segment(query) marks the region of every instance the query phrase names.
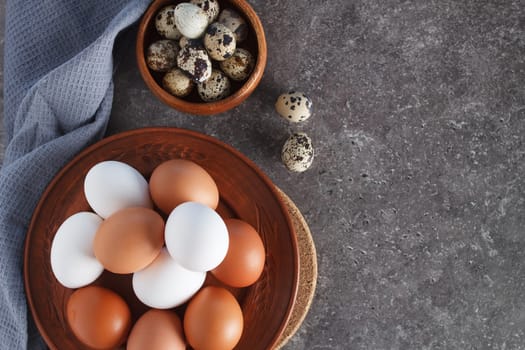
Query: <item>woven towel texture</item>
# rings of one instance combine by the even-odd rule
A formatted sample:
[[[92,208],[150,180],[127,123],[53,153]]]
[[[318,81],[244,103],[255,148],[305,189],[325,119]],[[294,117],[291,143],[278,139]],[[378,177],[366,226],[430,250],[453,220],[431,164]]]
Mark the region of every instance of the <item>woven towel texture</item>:
[[[83,1],[61,0],[13,0],[7,2],[6,17],[4,67],[4,126],[7,133],[4,163],[0,169],[0,349],[45,349],[41,338],[36,330],[26,303],[23,280],[23,244],[32,213],[43,191],[52,178],[74,155],[103,136],[110,116],[113,93],[112,75],[113,71],[113,46],[118,34],[124,29],[137,21],[149,4],[150,0],[97,0]]]

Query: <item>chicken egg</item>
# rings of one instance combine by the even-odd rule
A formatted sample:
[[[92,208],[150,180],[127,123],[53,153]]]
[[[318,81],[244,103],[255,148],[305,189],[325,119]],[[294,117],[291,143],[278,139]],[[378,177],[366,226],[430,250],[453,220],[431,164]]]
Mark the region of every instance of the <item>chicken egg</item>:
[[[222,282],[233,287],[245,287],[255,283],[260,276],[263,270],[265,261],[265,251],[263,243],[259,235],[253,226],[239,219],[225,219],[225,223],[228,230],[229,238],[229,247],[225,259],[211,273]]]
[[[125,274],[134,272],[144,268],[148,265],[157,257],[161,250],[164,242],[164,221],[158,213],[151,209],[145,208],[136,207],[122,209],[109,217],[101,224],[95,236],[93,248],[96,257],[103,265],[108,270],[114,273]]]
[[[175,207],[184,202],[191,201],[198,202],[208,206],[213,209],[217,207],[219,200],[219,192],[216,183],[208,172],[203,168],[192,161],[180,159],[175,159],[164,162],[155,168],[150,178],[149,184],[151,196],[154,202],[164,213],[169,214]]]
[[[124,299],[111,290],[98,286],[88,286],[79,289],[72,293],[68,300],[66,308],[67,321],[74,335],[84,344],[95,349],[109,349],[114,348],[120,345],[125,341],[131,325],[131,313],[129,308]]]
[[[183,325],[184,330],[188,343],[195,349],[232,350],[239,341],[241,337],[244,325],[242,310],[234,296],[224,288],[212,286],[208,286],[199,291],[189,303],[184,316]]]
[[[132,279],[132,286],[135,294],[141,302],[150,307],[160,309],[169,309],[181,305],[190,299],[202,286],[205,280],[206,272],[201,272],[189,271],[176,262],[169,254],[164,247],[157,258],[148,266],[142,270],[134,273]]]
[[[68,288],[78,288],[89,284],[96,280],[103,272],[103,266],[96,258],[93,251],[93,240],[102,220],[98,215],[90,212],[79,212],[66,219],[59,227],[53,239],[50,254],[52,271],[59,282],[64,286]]]
[[[148,183],[142,175],[136,169],[125,163],[117,161],[103,161],[93,166],[88,172],[84,181],[84,191],[86,199],[93,210],[102,218],[106,218],[117,211],[124,208],[131,207],[141,207],[152,208],[153,205],[149,195]]]
[[[143,314],[136,322],[131,331],[127,343],[127,350],[186,350],[186,345],[182,328],[182,324],[180,319],[174,311],[151,309]]]
[[[174,209],[169,216],[166,223],[165,234],[165,240],[166,246],[171,256],[181,265],[189,270],[205,272],[214,268],[220,264],[226,255],[228,248],[229,240],[227,228],[223,220],[216,211],[200,203],[194,202],[185,202]]]

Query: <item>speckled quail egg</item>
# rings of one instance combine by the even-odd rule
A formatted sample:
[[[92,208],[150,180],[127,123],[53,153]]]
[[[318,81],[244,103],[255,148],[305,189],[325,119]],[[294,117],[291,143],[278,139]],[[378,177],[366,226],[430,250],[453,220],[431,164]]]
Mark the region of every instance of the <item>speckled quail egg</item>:
[[[204,37],[204,45],[208,53],[211,58],[217,61],[223,61],[233,55],[235,51],[236,47],[236,42],[235,37],[232,31],[224,25],[216,22],[211,24],[210,24],[206,30]]]
[[[208,79],[212,72],[212,63],[206,51],[203,47],[197,46],[187,45],[179,51],[177,58],[177,64],[180,69],[187,73],[192,80],[197,83],[202,82]]]
[[[175,25],[182,34],[182,35],[187,37],[193,39],[200,37],[204,32],[208,24],[208,17],[206,13],[200,7],[196,5],[191,3],[184,2],[179,4],[175,7],[174,14]]]
[[[168,39],[175,40],[179,40],[182,36],[182,35],[175,25],[174,16],[175,5],[170,5],[161,9],[158,13],[155,20],[155,26],[159,34],[164,37]]]
[[[230,89],[231,85],[228,77],[221,71],[217,69],[213,69],[211,76],[209,79],[197,85],[197,88],[199,95],[203,101],[208,102],[216,101],[222,99],[226,97],[230,94]]]
[[[306,133],[299,132],[292,135],[286,140],[281,152],[281,159],[286,168],[294,172],[302,172],[307,170],[312,164],[314,157],[314,151],[311,139],[310,139]]]
[[[190,3],[194,4],[200,7],[207,14],[208,20],[208,24],[210,24],[216,20],[218,16],[220,11],[220,7],[218,1],[216,0],[191,0]]]
[[[311,99],[301,92],[292,91],[287,93],[281,94],[278,98],[275,104],[275,108],[279,115],[288,120],[292,122],[299,122],[303,121],[307,119],[311,116],[312,110],[312,103]]]
[[[245,49],[241,48],[237,48],[232,56],[224,61],[220,62],[220,67],[227,76],[233,80],[237,81],[241,81],[247,79],[252,71],[255,65],[255,60],[253,56],[250,52]]]
[[[162,72],[167,71],[176,65],[177,61],[177,55],[179,51],[179,48],[176,42],[171,40],[159,40],[150,45],[147,50],[146,55],[146,61],[149,68],[155,71]]]
[[[185,46],[190,45],[196,47],[203,47],[203,43],[201,39],[190,39],[186,37],[182,36],[179,42],[179,44],[180,48],[184,48]]]
[[[163,87],[171,94],[175,96],[182,97],[189,95],[193,89],[194,85],[193,81],[181,70],[178,68],[173,68],[164,75],[162,82]]]
[[[248,31],[249,29],[247,24],[243,17],[238,13],[234,10],[230,9],[224,9],[220,14],[218,20],[219,23],[223,24],[227,27],[234,33],[237,43],[244,41],[248,35]]]

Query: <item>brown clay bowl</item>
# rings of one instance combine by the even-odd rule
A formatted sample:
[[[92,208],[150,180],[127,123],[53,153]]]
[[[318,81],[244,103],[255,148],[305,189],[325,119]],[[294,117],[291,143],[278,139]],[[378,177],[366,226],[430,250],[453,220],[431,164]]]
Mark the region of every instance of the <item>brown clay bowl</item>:
[[[148,179],[155,167],[165,160],[177,158],[189,159],[204,167],[216,181],[220,194],[220,202],[217,210],[222,217],[236,217],[248,222],[258,230],[266,249],[266,260],[263,274],[255,284],[241,289],[231,289],[242,307],[244,319],[244,331],[236,349],[252,350],[273,349],[289,318],[296,296],[298,285],[299,263],[297,239],[285,207],[270,180],[247,158],[231,147],[211,137],[195,132],[173,128],[147,128],[122,133],[106,138],[83,151],[59,172],[44,193],[33,215],[26,239],[24,262],[25,287],[30,309],[39,331],[51,349],[88,349],[75,338],[67,323],[65,310],[68,299],[74,290],[61,286],[53,275],[50,264],[50,247],[56,231],[63,221],[74,213],[91,210],[84,196],[83,181],[88,170],[98,162],[106,160],[117,160],[125,162],[137,169]],[[130,275],[115,275],[106,271],[93,283],[114,290],[126,300],[131,309],[133,322],[148,309],[134,296]],[[221,284],[209,275],[205,284]],[[174,309],[183,318],[184,306]]]
[[[155,28],[155,16],[165,6],[184,2],[180,0],[154,0],[143,16],[139,25],[136,43],[136,57],[139,70],[147,86],[163,103],[183,112],[200,115],[211,115],[221,113],[238,106],[252,94],[262,78],[266,64],[267,56],[267,46],[263,27],[259,18],[251,6],[244,0],[219,0],[220,8],[231,8],[237,11],[246,21],[249,26],[248,38],[237,46],[247,49],[256,59],[256,64],[249,78],[242,82],[232,82],[232,93],[227,98],[213,102],[203,102],[195,91],[188,96],[183,98],[175,97],[162,88],[162,73],[151,71],[146,64],[145,53],[150,44],[161,39]]]

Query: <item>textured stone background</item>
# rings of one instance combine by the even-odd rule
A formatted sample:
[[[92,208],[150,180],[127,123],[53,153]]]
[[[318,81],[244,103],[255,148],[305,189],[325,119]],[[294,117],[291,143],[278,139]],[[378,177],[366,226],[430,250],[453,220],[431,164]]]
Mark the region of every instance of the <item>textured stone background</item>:
[[[315,299],[303,326],[285,349],[525,349],[525,181],[523,177],[525,149],[525,0],[500,0],[352,0],[312,1],[250,0],[266,28],[269,58],[265,75],[258,89],[242,106],[216,117],[200,117],[181,114],[158,101],[141,81],[134,58],[134,29],[122,35],[115,54],[125,58],[116,70],[114,109],[108,133],[146,126],[176,126],[204,132],[229,143],[251,158],[295,201],[309,223],[318,250],[319,278]],[[290,132],[306,131],[315,143],[317,155],[312,168],[303,174],[290,174],[279,162],[280,149]],[[279,93],[294,88],[312,96],[315,110],[313,117],[303,124],[292,125],[278,117],[272,107]]]

